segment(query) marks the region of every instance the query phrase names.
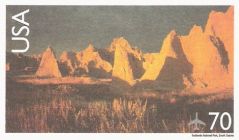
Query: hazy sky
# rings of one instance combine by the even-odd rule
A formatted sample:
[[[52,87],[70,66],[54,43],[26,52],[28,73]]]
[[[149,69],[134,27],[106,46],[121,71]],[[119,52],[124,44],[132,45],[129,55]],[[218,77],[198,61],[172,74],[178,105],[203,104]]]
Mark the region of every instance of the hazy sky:
[[[194,24],[201,25],[204,29],[210,10],[225,11],[229,6],[27,6],[7,6],[7,51],[9,51],[13,48],[20,48],[23,44],[11,40],[11,29],[14,25],[19,28],[20,26],[11,20],[11,16],[28,8],[31,10],[26,16],[26,20],[30,23],[30,33],[28,37],[30,44],[30,48],[27,54],[36,54],[42,52],[50,44],[53,49],[55,50],[58,55],[64,50],[69,50],[78,51],[86,48],[89,43],[92,43],[95,47],[100,48],[108,47],[113,39],[114,38],[122,36],[127,39],[132,46],[136,46],[146,52],[158,52],[162,44],[162,41],[169,32],[174,29],[180,34],[187,34],[193,25]]]

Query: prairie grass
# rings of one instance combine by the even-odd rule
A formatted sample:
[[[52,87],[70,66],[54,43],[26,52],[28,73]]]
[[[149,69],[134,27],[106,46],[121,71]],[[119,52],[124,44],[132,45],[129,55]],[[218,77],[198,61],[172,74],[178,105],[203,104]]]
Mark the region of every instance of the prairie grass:
[[[21,106],[17,106],[13,109],[7,108],[7,131],[10,132],[145,132],[146,130],[144,126],[145,113],[147,105],[147,100],[143,101],[139,99],[135,100],[120,99],[114,99],[111,105],[104,101],[93,102],[89,104],[78,109],[72,104],[71,100],[67,99],[59,98],[55,98],[48,103],[43,103],[37,104],[27,107]]]
[[[195,117],[195,112],[199,112],[199,118],[208,124],[204,131],[205,132],[211,132],[209,128],[213,118],[208,117],[208,112],[212,111],[219,112],[229,112],[233,117],[233,97],[232,90],[219,93],[215,93],[204,95],[199,95],[191,93],[162,92],[152,91],[132,93],[127,93],[118,95],[108,91],[104,87],[97,85],[97,88],[92,88],[92,86],[78,87],[67,85],[61,85],[55,86],[51,85],[47,86],[42,86],[7,84],[6,109],[6,132],[71,132],[75,133],[84,132],[113,132],[117,133],[122,132],[128,132],[132,133],[137,132],[165,132],[167,133],[178,132],[182,133],[191,132],[187,125],[189,121]],[[223,132],[217,124],[212,132]],[[233,127],[228,131],[233,133]]]

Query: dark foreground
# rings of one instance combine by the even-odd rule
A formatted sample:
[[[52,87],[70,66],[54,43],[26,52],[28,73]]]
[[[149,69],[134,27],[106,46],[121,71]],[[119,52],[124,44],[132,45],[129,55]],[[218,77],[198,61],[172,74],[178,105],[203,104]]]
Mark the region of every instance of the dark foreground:
[[[198,112],[200,120],[204,121],[207,125],[206,127],[202,127],[200,132],[233,132],[233,126],[227,131],[223,131],[219,124],[219,120],[217,120],[214,130],[209,130],[209,129],[214,118],[213,116],[208,116],[208,112],[228,112],[231,114],[233,122],[233,90],[223,91],[219,93],[201,94],[200,95],[192,93],[156,91],[143,91],[119,93],[115,92],[107,85],[40,85],[21,84],[8,80],[7,81],[6,110],[6,132],[91,132],[163,132],[170,133],[175,132],[184,133],[193,131],[188,125],[190,118],[195,119],[195,113]]]

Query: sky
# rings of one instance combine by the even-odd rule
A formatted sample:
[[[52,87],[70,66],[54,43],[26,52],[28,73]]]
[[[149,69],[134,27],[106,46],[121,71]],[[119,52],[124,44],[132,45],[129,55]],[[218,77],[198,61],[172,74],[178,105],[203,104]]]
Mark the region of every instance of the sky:
[[[28,38],[30,45],[30,47],[26,55],[38,54],[45,50],[49,45],[53,48],[57,55],[61,54],[63,50],[70,51],[80,51],[87,47],[90,42],[97,48],[104,48],[109,46],[114,38],[123,37],[131,44],[131,46],[140,48],[144,52],[159,52],[163,40],[171,30],[176,30],[177,33],[181,35],[187,35],[194,24],[201,25],[204,29],[209,14],[211,10],[221,11],[225,12],[229,6],[7,6],[6,21],[7,27],[6,31],[7,51],[16,48],[20,48],[25,45],[20,41],[11,41],[12,36],[11,29],[14,25],[18,30],[22,25],[11,19],[12,16],[29,8],[30,12],[26,14],[25,20],[30,23],[29,28],[30,32]],[[21,36],[25,34],[24,31]]]

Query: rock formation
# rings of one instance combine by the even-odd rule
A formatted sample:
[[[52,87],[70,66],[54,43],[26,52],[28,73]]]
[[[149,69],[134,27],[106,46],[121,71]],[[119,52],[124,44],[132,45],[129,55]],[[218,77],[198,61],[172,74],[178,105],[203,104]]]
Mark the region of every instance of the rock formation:
[[[78,63],[76,57],[76,53],[74,52],[69,52],[65,51],[61,54],[60,59],[60,69],[62,74],[65,75],[74,75],[74,72],[77,67]]]
[[[52,49],[52,48],[49,47],[43,52],[40,64],[38,69],[36,73],[36,76],[41,77],[60,77],[62,76],[58,66],[58,63],[55,55]]]
[[[232,6],[228,8],[228,9],[225,13],[221,12],[217,12],[213,11],[209,14],[209,18],[207,22],[205,30],[205,34],[208,34],[210,38],[213,42],[216,47],[219,54],[221,58],[221,65],[223,65],[223,67],[227,69],[227,72],[225,76],[220,78],[223,79],[220,84],[228,87],[232,87],[233,85],[233,72],[234,66],[233,68],[234,62],[234,7]]]
[[[171,31],[164,40],[163,43],[162,47],[159,53],[157,54],[153,54],[154,59],[151,65],[147,68],[145,74],[141,77],[140,81],[144,83],[149,84],[149,81],[154,84],[158,87],[156,88],[165,89],[181,89],[185,88],[184,81],[185,77],[189,81],[191,80],[192,66],[187,60],[187,59],[182,49],[182,46],[180,41],[175,31]]]
[[[50,47],[41,56],[31,57],[7,53],[7,60],[6,69],[8,72],[15,71],[25,71],[39,63],[39,57],[41,60],[39,67],[36,73],[37,76],[42,77],[80,76],[87,75],[90,77],[101,78],[106,78],[113,79],[113,81],[120,81],[129,87],[136,86],[134,87],[152,88],[172,90],[179,89],[185,89],[198,92],[221,90],[228,88],[233,88],[233,62],[234,17],[234,7],[230,7],[225,13],[213,11],[209,14],[208,20],[204,30],[201,26],[195,25],[193,26],[187,35],[182,36],[177,34],[174,30],[169,33],[164,40],[159,52],[143,54],[141,50],[131,46],[129,42],[122,37],[113,40],[109,47],[105,48],[97,49],[91,44],[85,49],[79,52],[63,52],[59,60],[59,66],[53,51]]]
[[[112,65],[108,62],[102,59],[96,48],[92,47],[94,46],[90,44],[89,45],[86,49],[81,52],[77,53],[76,57],[78,61],[78,66],[83,69],[91,76],[99,78],[109,78],[111,74],[112,69]]]
[[[204,33],[200,26],[195,25],[187,36],[181,36],[180,39],[182,43],[183,49],[188,60],[193,66],[193,72],[192,76],[194,81],[194,85],[193,89],[198,92],[203,91],[206,87],[206,90],[219,90],[233,87],[233,7],[230,7],[226,13],[212,11],[210,14],[206,26]]]
[[[143,73],[143,67],[142,54],[140,50],[136,48],[132,48],[127,40],[126,40],[122,37],[120,38],[114,39],[111,45],[111,50],[114,50],[114,62],[112,74],[113,77],[119,79],[128,83],[131,85],[133,84],[135,79],[139,78]]]
[[[230,7],[226,13],[212,11],[210,14],[204,31],[200,26],[194,25],[190,31],[188,35],[184,36],[176,35],[177,34],[173,31],[166,37],[161,48],[160,53],[148,54],[144,56],[145,60],[144,67],[146,71],[140,80],[142,85],[141,86],[153,85],[161,89],[189,89],[193,91],[198,92],[221,90],[233,87],[233,21],[233,7]]]
[[[92,44],[88,44],[90,45],[85,49],[79,52],[68,52],[64,51],[61,56],[60,59],[61,67],[61,71],[63,71],[65,75],[79,76],[86,75],[98,78],[108,78],[111,76],[112,66],[110,63],[103,59],[99,53],[99,50],[95,48],[94,47]]]

